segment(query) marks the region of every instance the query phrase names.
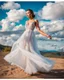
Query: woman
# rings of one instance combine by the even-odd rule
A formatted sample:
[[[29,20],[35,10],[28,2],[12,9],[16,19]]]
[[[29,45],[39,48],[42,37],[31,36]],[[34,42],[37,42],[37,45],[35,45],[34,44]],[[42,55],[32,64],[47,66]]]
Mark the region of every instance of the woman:
[[[38,20],[34,19],[35,17],[34,12],[30,9],[29,8],[26,12],[26,14],[29,19],[30,20],[26,21],[25,26],[26,30],[24,32],[20,37],[13,45],[11,50],[10,53],[5,56],[4,59],[12,65],[15,65],[19,67],[25,71],[23,72],[26,72],[28,74],[32,74],[38,72],[36,71],[45,72],[49,72],[53,67],[55,62],[52,60],[48,59],[48,58],[41,55],[38,49],[36,40],[34,30],[35,27],[39,33],[51,39],[52,37],[49,35],[40,30],[39,24]]]

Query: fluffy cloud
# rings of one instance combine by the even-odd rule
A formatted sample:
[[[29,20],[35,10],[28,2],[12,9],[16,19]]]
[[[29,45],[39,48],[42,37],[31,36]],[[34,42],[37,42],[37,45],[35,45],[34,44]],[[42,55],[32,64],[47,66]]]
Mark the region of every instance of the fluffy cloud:
[[[2,19],[1,24],[2,28],[0,30],[1,32],[8,31],[15,31],[20,30],[24,30],[25,28],[22,24],[16,25],[14,24],[16,23],[11,22],[6,18],[7,19]]]
[[[0,44],[10,46],[12,46],[15,41],[20,38],[21,34],[20,32],[20,34],[13,32],[15,33],[10,33],[10,30],[9,32],[5,32],[4,34],[4,32],[0,32]],[[6,35],[6,33],[7,33],[7,34]]]
[[[64,30],[64,20],[58,20],[56,21],[52,21],[51,24],[52,26],[53,24],[52,29],[50,27],[50,31],[54,32],[52,31],[56,32],[54,31],[59,31]]]
[[[47,6],[45,6],[39,11],[38,12],[39,16],[43,19],[49,20],[48,19],[54,20],[57,19],[55,20],[64,18],[64,2],[60,2],[52,3],[50,2],[45,5]]]
[[[41,27],[41,29],[47,32],[47,31],[50,32],[55,32],[59,31],[64,30],[64,20],[55,20],[57,21],[45,22],[41,21],[40,23]]]
[[[55,40],[64,40],[64,20],[58,20],[49,22],[40,21],[40,23],[39,21],[40,29],[46,33],[51,35],[54,41]],[[35,33],[37,33],[36,37],[39,39],[46,39],[44,35],[43,37],[40,33],[39,35],[38,32],[35,28],[34,32],[35,30]]]
[[[61,48],[57,51],[64,52],[64,46],[60,47]]]
[[[2,19],[1,24],[2,25],[2,29],[0,30],[4,31],[9,29],[10,25],[9,21],[6,19]]]
[[[25,10],[23,9],[18,9],[20,10],[13,9],[14,10],[10,10],[8,13],[7,11],[7,16],[9,20],[9,21],[13,22],[17,22],[22,19],[25,15]]]
[[[14,2],[7,2],[5,3],[1,6],[2,9],[11,9],[8,12],[6,12],[7,16],[5,19],[3,19],[0,21],[0,26],[2,26],[2,28],[0,29],[0,31],[3,31],[4,32],[4,31],[16,31],[16,30],[24,30],[24,27],[22,26],[22,24],[16,25],[15,22],[19,22],[21,19],[23,19],[24,16],[25,16],[25,10],[24,9],[18,9],[18,8],[20,8],[20,4]],[[18,9],[18,10],[17,10]]]
[[[21,7],[20,4],[13,2],[8,2],[4,3],[1,7],[1,8],[6,10],[13,9],[17,9]]]
[[[63,20],[60,21],[59,19],[58,21],[52,21],[52,22],[46,23],[46,22],[43,22],[41,21],[41,27],[40,28],[44,31],[48,30],[48,32],[51,32],[51,34],[53,36],[53,39],[51,39],[56,41],[56,43],[53,41],[54,42],[50,41],[48,42],[48,39],[40,34],[36,33],[36,37],[39,40],[37,42],[38,43],[38,46],[40,50],[56,50],[56,51],[60,49],[62,52],[63,48],[60,49],[60,47],[62,47],[64,44],[63,43],[61,44],[62,41],[59,44],[58,39],[59,41],[63,39],[64,40],[64,38],[60,38],[64,36],[64,31],[63,31],[63,28],[60,29],[58,29],[59,27],[58,26],[55,26],[56,29],[55,31],[49,31],[53,29],[52,27],[53,27],[53,25],[59,25],[60,24],[63,27],[64,21]],[[2,45],[8,45],[8,46],[12,46],[13,44],[17,39],[20,38],[20,36],[22,35],[22,31],[21,31],[21,28],[24,31],[23,29],[24,27],[21,24],[16,26],[14,23],[11,23],[12,26],[15,26],[14,28],[12,28],[11,34],[10,31],[7,32],[7,30],[3,31],[3,32],[0,32],[0,44],[2,44]],[[21,33],[17,32],[17,31],[20,31]],[[42,22],[44,26],[42,26]],[[3,22],[5,22],[4,20]],[[45,28],[43,28],[45,26]],[[15,33],[14,31],[16,31]],[[39,41],[41,41],[40,43]],[[47,40],[47,41],[44,41]],[[56,31],[58,31],[56,32]],[[60,35],[58,36],[58,35]],[[10,24],[9,24],[10,25]],[[8,27],[9,28],[9,27]],[[57,27],[57,28],[56,28]],[[10,29],[11,30],[11,29]],[[57,29],[58,29],[58,30]],[[12,31],[13,31],[13,32]],[[36,31],[35,31],[36,32]],[[57,40],[57,41],[56,40]],[[57,42],[58,42],[58,43]],[[44,44],[45,44],[45,45]],[[61,44],[61,45],[60,44]],[[44,45],[44,46],[43,45]]]
[[[0,44],[5,45],[12,46],[15,41],[14,40],[11,36],[5,36],[7,37],[3,36],[1,37],[0,38]]]
[[[0,20],[0,24],[1,26],[1,22]]]
[[[36,15],[36,17],[35,15],[36,19],[41,20],[42,19],[41,16],[40,11],[36,12],[33,13]]]
[[[13,32],[15,30],[24,30],[25,29],[23,25],[22,26],[21,24],[16,26],[13,28]]]
[[[15,25],[15,22],[17,22],[22,19],[25,15],[25,10],[24,9],[20,9],[18,10],[14,9],[12,10],[11,10],[5,14],[7,14],[7,17],[6,18],[1,20],[0,22],[0,26],[2,26],[2,29],[1,27],[0,31],[11,31],[20,30],[24,30],[24,26],[23,28],[21,24],[17,25]]]
[[[2,29],[0,31],[9,31],[13,29],[14,26],[15,28],[15,23],[10,23],[8,19],[2,19],[1,22]]]

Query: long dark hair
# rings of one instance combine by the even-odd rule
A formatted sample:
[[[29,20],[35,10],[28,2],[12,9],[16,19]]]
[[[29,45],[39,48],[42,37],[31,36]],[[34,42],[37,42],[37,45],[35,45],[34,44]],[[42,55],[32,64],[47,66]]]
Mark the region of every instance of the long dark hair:
[[[35,16],[35,15],[32,9],[28,9],[25,11],[30,11],[30,14],[31,12],[33,19]]]

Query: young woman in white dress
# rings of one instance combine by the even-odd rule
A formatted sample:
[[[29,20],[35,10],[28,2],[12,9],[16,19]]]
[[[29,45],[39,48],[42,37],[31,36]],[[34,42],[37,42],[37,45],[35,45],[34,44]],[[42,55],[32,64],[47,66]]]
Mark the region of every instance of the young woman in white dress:
[[[38,49],[37,45],[37,41],[35,37],[34,28],[36,28],[38,32],[44,36],[45,36],[50,39],[51,39],[53,38],[49,35],[40,30],[39,24],[38,20],[34,19],[35,16],[33,11],[31,9],[27,9],[29,10],[26,10],[26,15],[29,19],[30,20],[26,21],[25,26],[25,31],[24,32],[17,41],[15,41],[11,49],[10,53],[5,56],[4,59],[12,65],[15,65],[19,67],[24,70],[25,73],[30,75],[31,74],[37,73],[38,71],[43,72],[49,72],[53,67],[55,63],[55,61],[48,59],[48,58],[41,55],[39,50]]]

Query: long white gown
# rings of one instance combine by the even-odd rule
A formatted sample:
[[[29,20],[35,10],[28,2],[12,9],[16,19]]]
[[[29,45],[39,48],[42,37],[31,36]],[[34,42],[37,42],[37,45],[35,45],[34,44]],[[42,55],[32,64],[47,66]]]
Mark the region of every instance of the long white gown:
[[[26,28],[24,32],[17,41],[15,41],[11,49],[10,53],[5,56],[4,59],[5,60],[12,65],[15,65],[19,67],[25,71],[26,73],[31,74],[38,72],[36,71],[45,72],[49,72],[53,67],[55,63],[55,61],[48,59],[48,58],[41,55],[39,49],[38,51],[37,42],[35,36],[34,30],[35,26],[34,22],[33,22],[28,25],[26,21],[25,25],[25,29]]]

